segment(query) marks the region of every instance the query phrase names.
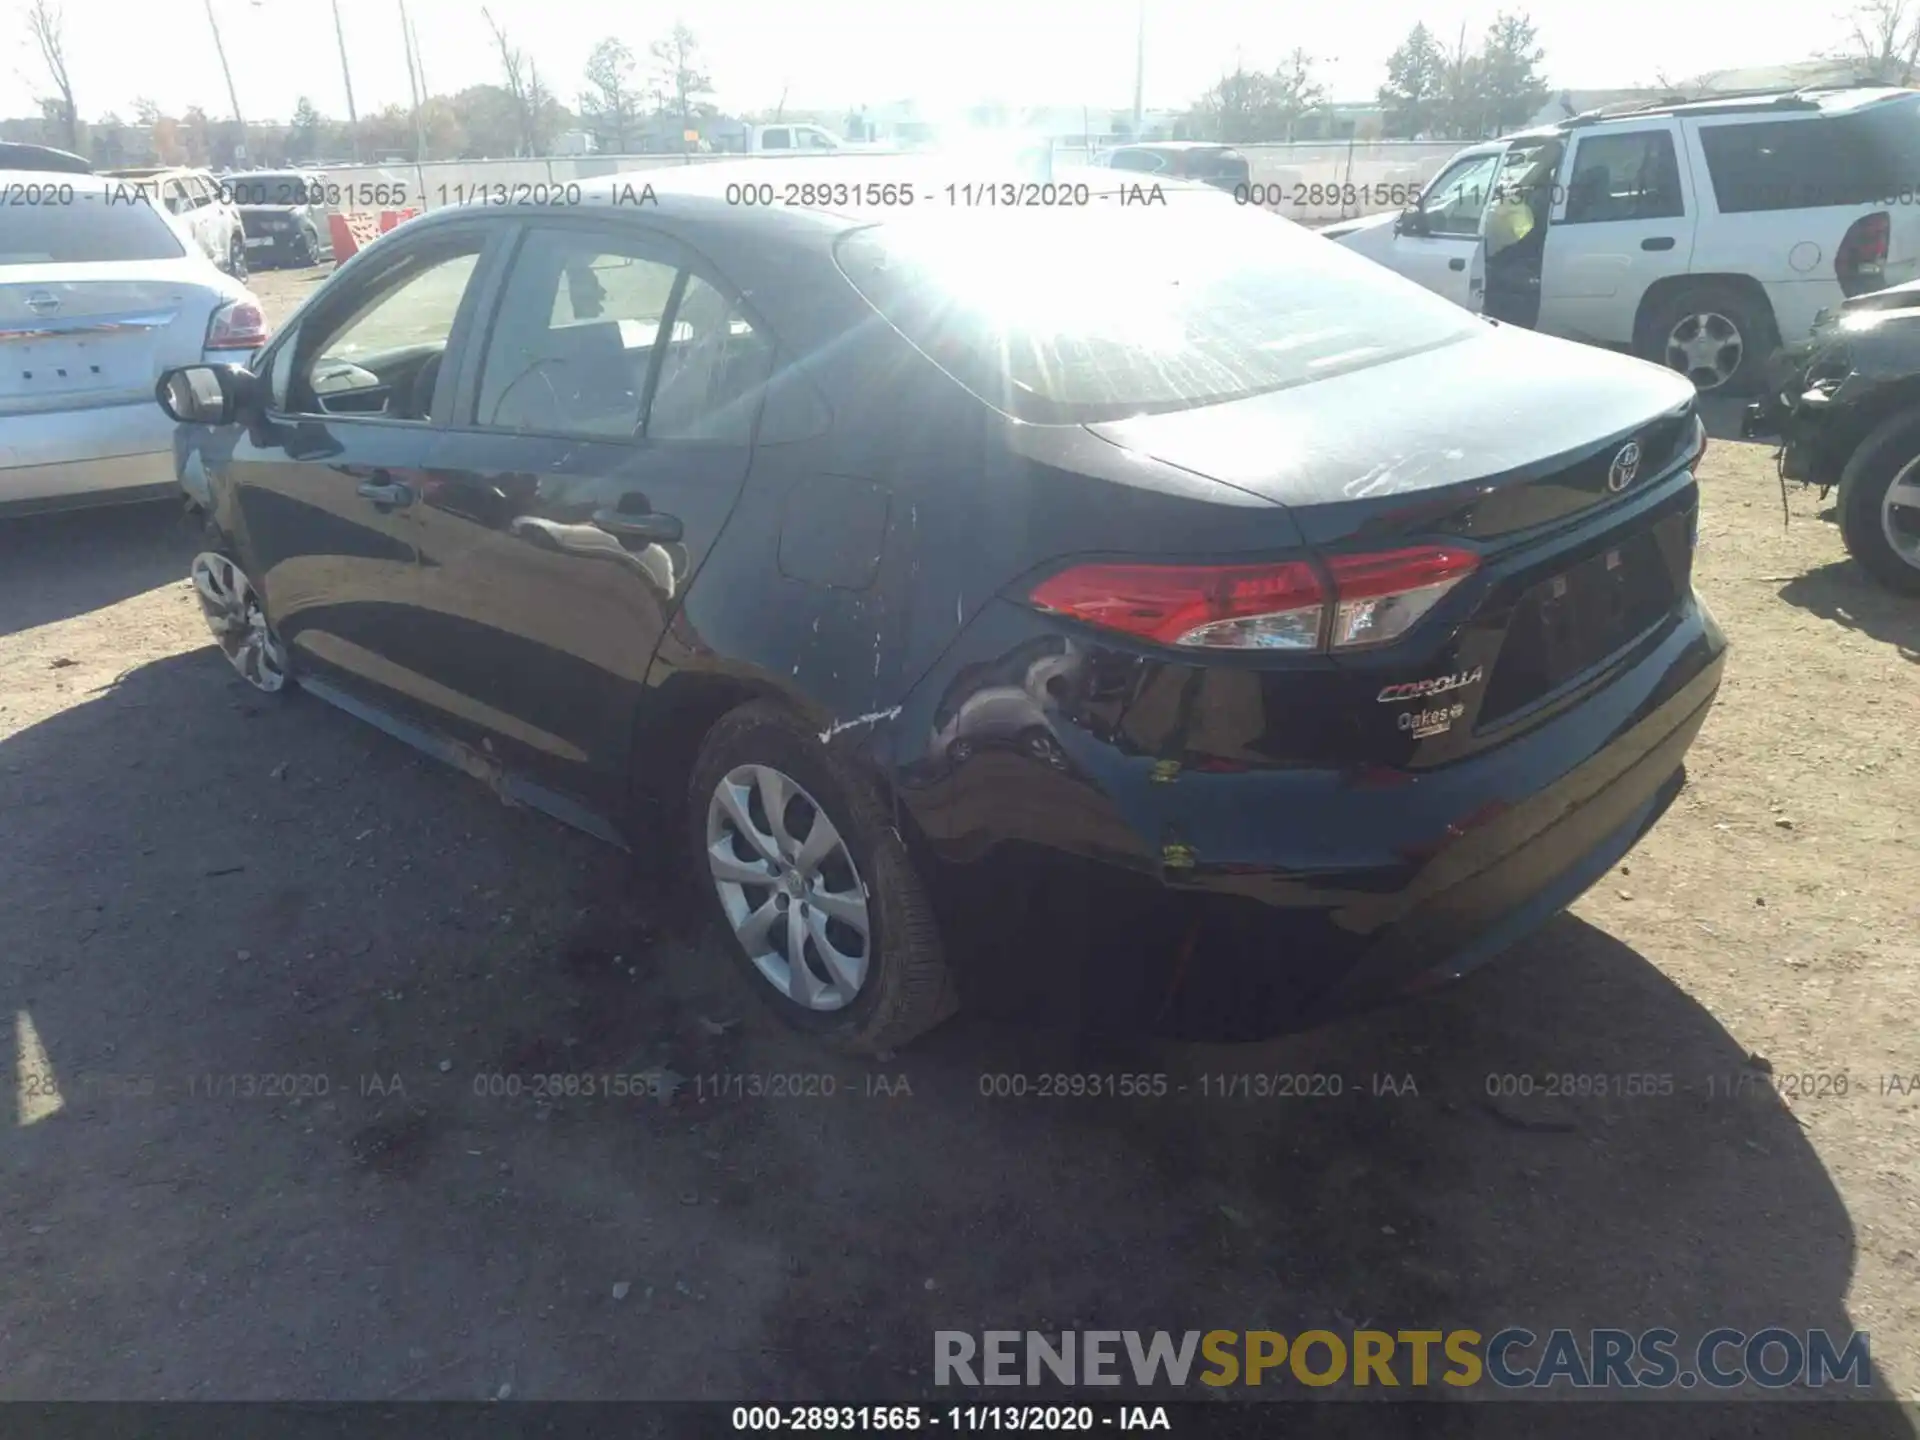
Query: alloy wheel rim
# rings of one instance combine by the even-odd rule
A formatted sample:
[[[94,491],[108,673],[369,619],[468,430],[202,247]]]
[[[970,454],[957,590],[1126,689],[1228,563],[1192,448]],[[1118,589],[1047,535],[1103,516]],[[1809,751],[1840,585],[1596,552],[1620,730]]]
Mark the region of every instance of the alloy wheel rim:
[[[227,557],[216,552],[204,552],[193,561],[191,579],[207,623],[217,644],[238,674],[252,687],[267,693],[277,692],[285,685],[287,669],[284,647],[272,628],[259,597],[244,572]]]
[[[1895,555],[1910,568],[1920,569],[1920,456],[1916,456],[1897,472],[1882,498],[1880,516],[1883,534]]]
[[[706,829],[708,866],[723,909],[736,938],[757,970],[781,994],[805,1009],[824,1012],[842,1009],[858,996],[869,971],[873,945],[868,893],[847,844],[818,802],[791,777],[770,765],[748,764],[733,768],[716,787],[709,804]]]
[[[1744,340],[1738,325],[1724,314],[1709,311],[1685,315],[1670,329],[1665,348],[1666,364],[1686,376],[1703,392],[1719,388],[1737,371],[1744,356]]]

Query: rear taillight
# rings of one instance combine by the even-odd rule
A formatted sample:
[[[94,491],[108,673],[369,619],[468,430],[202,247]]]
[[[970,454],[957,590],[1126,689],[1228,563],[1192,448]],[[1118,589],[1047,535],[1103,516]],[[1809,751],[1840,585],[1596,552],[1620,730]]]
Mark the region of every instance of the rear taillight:
[[[1435,547],[1422,547],[1375,554],[1333,557],[1329,563],[1336,595],[1329,648],[1338,649],[1381,643],[1401,636],[1452,588],[1477,567],[1478,557],[1468,551]]]
[[[1845,295],[1850,297],[1882,288],[1885,282],[1885,266],[1890,244],[1890,215],[1883,211],[1868,214],[1855,221],[1846,232],[1835,255],[1834,266],[1836,277]]]
[[[208,350],[251,350],[263,347],[270,337],[270,330],[262,309],[257,302],[250,299],[232,301],[217,310],[210,321],[204,348]]]
[[[1336,556],[1322,569],[1303,560],[1234,566],[1099,563],[1077,566],[1050,577],[1030,593],[1031,603],[1043,610],[1166,645],[1202,649],[1336,651],[1384,643],[1402,635],[1478,565],[1477,556],[1466,550],[1427,546],[1373,554]]]

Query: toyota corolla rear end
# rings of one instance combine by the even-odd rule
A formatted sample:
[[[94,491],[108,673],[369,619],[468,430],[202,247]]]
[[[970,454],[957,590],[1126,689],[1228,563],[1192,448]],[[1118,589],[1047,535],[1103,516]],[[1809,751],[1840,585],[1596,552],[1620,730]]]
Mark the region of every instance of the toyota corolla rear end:
[[[154,384],[165,368],[202,361],[247,363],[267,338],[266,320],[256,300],[240,283],[219,273],[132,184],[93,176],[0,174],[0,188],[13,196],[0,223],[0,513],[63,508],[177,494],[172,425],[153,402]]]
[[[1307,1021],[1456,976],[1567,906],[1631,848],[1670,803],[1720,680],[1725,641],[1690,585],[1699,496],[1692,471],[1707,442],[1687,382],[1655,366],[1481,321],[1286,222],[1221,202],[1146,218],[1115,214],[969,234],[882,225],[842,242],[842,264],[858,289],[915,345],[1005,418],[978,486],[993,528],[971,540],[975,565],[1004,572],[908,700],[899,725],[898,791],[934,849],[963,860],[1035,848],[1132,870],[1169,890],[1263,908],[1285,941],[1250,956],[1264,999]],[[1227,956],[1184,957],[1172,983],[1192,984]]]

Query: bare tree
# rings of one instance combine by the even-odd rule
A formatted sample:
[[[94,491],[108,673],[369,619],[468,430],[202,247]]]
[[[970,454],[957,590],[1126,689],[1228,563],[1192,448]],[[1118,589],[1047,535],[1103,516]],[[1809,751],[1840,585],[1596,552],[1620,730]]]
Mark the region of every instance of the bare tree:
[[[693,114],[704,96],[711,94],[713,89],[710,77],[698,68],[698,42],[693,32],[683,23],[676,23],[668,36],[651,44],[650,53],[655,63],[652,90],[662,113],[677,115],[683,136],[691,127]]]
[[[44,103],[53,111],[62,130],[67,150],[76,152],[80,149],[78,119],[73,88],[64,49],[64,17],[61,8],[51,0],[30,0],[27,16],[28,33],[36,43],[57,95]]]
[[[595,45],[585,68],[585,77],[590,87],[580,98],[581,115],[603,133],[611,136],[615,151],[625,154],[643,98],[632,82],[635,63],[630,49],[617,38],[607,37]]]
[[[1848,45],[1835,57],[1851,61],[1859,69],[1860,77],[1898,86],[1910,85],[1920,64],[1920,8],[1910,0],[1865,0],[1848,15],[1851,28]]]
[[[482,14],[494,36],[500,55],[506,87],[516,112],[516,153],[532,154],[537,152],[533,89],[537,82],[524,53],[512,44],[503,27],[482,6]]]

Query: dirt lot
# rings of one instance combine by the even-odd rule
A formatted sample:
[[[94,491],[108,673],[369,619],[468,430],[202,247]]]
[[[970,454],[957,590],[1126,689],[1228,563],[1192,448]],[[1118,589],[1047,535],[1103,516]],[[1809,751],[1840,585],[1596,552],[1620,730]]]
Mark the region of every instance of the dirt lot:
[[[1737,648],[1680,801],[1627,862],[1549,929],[1447,992],[1315,1034],[1245,1049],[1145,1044],[1118,1058],[1047,1030],[964,1017],[885,1066],[829,1061],[780,1032],[723,964],[716,933],[633,878],[629,862],[307,698],[272,703],[245,690],[210,645],[183,579],[194,536],[170,511],[106,513],[0,527],[0,1022],[13,1031],[20,1123],[0,1118],[0,1398],[764,1397],[868,1400],[925,1393],[935,1328],[1629,1327],[1869,1330],[1882,1392],[1920,1398],[1920,1049],[1913,1037],[1920,982],[1920,606],[1869,589],[1806,493],[1784,529],[1768,451],[1720,442],[1707,459],[1700,586]],[[1149,1101],[983,1099],[981,1076],[1114,1066],[1169,1074],[1175,1093]],[[672,1101],[498,1096],[496,1078],[562,1072],[682,1076]],[[1490,1099],[1490,1075],[1671,1075],[1670,1095]],[[1282,1101],[1207,1098],[1202,1074],[1338,1073],[1341,1097]],[[832,1099],[714,1094],[710,1076],[831,1075]],[[308,279],[271,274],[258,286],[280,312]],[[1373,1095],[1375,1074],[1412,1078],[1418,1094]]]

